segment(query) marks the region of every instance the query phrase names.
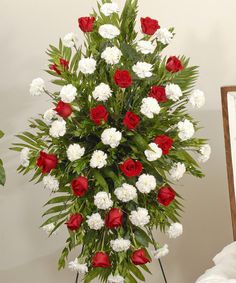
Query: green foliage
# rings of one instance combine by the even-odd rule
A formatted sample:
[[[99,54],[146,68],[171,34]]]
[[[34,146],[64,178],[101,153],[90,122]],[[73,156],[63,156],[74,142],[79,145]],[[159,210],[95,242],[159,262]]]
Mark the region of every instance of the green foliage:
[[[4,186],[6,181],[6,177],[5,170],[3,166],[3,162],[0,158],[0,185]],[[0,129],[0,140],[4,135],[4,134]]]

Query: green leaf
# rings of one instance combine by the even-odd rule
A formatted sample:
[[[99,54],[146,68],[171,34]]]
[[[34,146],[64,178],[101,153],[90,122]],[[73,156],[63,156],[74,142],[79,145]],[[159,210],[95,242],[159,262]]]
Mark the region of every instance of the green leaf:
[[[2,160],[0,160],[0,185],[4,186],[5,185],[6,179],[5,170],[3,166]]]
[[[103,176],[102,176],[98,170],[94,169],[90,172],[92,172],[92,174],[98,183],[105,191],[109,192],[109,188],[107,183]]]
[[[52,207],[45,212],[44,211],[43,216],[50,214],[54,214],[55,213],[64,211],[70,207],[70,205],[59,205],[61,206],[56,206]]]
[[[0,129],[0,137],[1,139],[4,135],[4,134]]]
[[[134,232],[136,240],[142,245],[145,247],[148,247],[149,243],[153,243],[152,242],[150,238],[147,234],[146,232],[141,229],[137,228],[138,229]]]
[[[139,267],[134,266],[136,265],[131,264],[129,267],[131,271],[139,280],[144,281],[145,281],[145,278],[142,273],[138,268]]]
[[[60,203],[64,203],[69,201],[73,199],[73,198],[74,197],[70,196],[66,195],[68,196],[60,196],[50,199],[44,206],[52,204]]]

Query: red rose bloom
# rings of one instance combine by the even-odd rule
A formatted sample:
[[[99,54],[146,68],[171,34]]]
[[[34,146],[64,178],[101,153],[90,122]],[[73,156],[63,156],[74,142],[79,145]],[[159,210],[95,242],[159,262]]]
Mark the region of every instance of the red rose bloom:
[[[159,191],[157,197],[157,201],[161,204],[165,206],[169,206],[173,201],[175,199],[176,193],[170,186],[164,186],[166,187],[162,187]]]
[[[135,129],[138,125],[140,121],[140,117],[135,114],[136,113],[131,112],[127,112],[124,118],[123,123],[123,124],[128,127],[127,128],[131,130]]]
[[[49,66],[50,70],[54,71],[59,75],[61,75],[61,73],[59,69],[58,68],[57,64],[52,64]]]
[[[93,256],[92,261],[92,266],[95,267],[100,267],[104,268],[111,267],[111,264],[110,259],[107,253],[103,252],[98,252]]]
[[[69,68],[69,61],[66,60],[62,58],[60,58],[60,64],[64,69],[68,70]]]
[[[85,32],[92,32],[94,24],[95,18],[96,17],[82,17],[78,19],[79,26],[82,31]]]
[[[66,60],[62,58],[60,58],[60,66],[63,68],[61,69],[68,70],[69,66],[69,61]],[[49,66],[50,70],[54,71],[59,75],[61,75],[61,71],[59,69],[57,64],[52,64]]]
[[[72,187],[74,195],[79,196],[77,197],[81,197],[83,196],[87,193],[88,189],[88,179],[85,177],[81,176],[79,177],[78,177],[72,181]]]
[[[158,21],[154,19],[149,18],[151,17],[147,17],[145,18],[141,18],[141,25],[143,33],[147,34],[148,35],[153,35],[159,28],[160,30],[160,27]]]
[[[120,209],[116,208],[114,208],[110,210],[106,216],[105,220],[105,224],[107,228],[112,229],[117,228],[121,226],[122,226],[123,217],[123,213]]]
[[[154,86],[151,89],[150,93],[149,91],[149,97],[155,98],[159,103],[167,102],[168,98],[167,99],[165,88],[161,86]]]
[[[154,140],[154,144],[155,143],[161,148],[164,155],[170,154],[169,153],[169,152],[172,147],[173,143],[173,139],[165,135],[159,135],[161,136],[157,136]]]
[[[141,249],[134,251],[132,255],[131,256],[131,261],[134,263],[132,264],[138,265],[142,265],[147,263],[151,261],[148,257],[147,257],[145,249]]]
[[[116,84],[117,85],[122,88],[127,88],[132,85],[132,79],[129,71],[127,70],[118,70],[120,69],[116,70],[115,74],[114,75],[114,80]]]
[[[184,69],[184,66],[183,66],[181,61],[175,56],[171,56],[167,61],[166,68],[168,71],[173,73],[178,72]]]
[[[68,118],[72,113],[72,108],[70,104],[66,103],[62,102],[64,101],[59,101],[55,109],[54,109],[58,114],[59,115],[64,118]]]
[[[126,177],[135,177],[140,175],[142,171],[142,165],[139,161],[131,160],[133,159],[128,159],[122,164],[120,166],[121,171],[123,172]]]
[[[41,150],[40,155],[37,160],[37,166],[42,168],[42,173],[44,174],[48,173],[57,166],[58,162],[57,156],[53,154],[48,154],[42,151]]]
[[[90,110],[90,118],[95,124],[100,125],[102,121],[107,122],[108,120],[108,115],[109,115],[106,109],[103,105],[99,105],[95,107]]]
[[[80,228],[81,225],[84,219],[82,215],[77,213],[72,215],[71,215],[69,220],[68,221],[67,223],[66,221],[67,228],[72,231],[74,231]]]

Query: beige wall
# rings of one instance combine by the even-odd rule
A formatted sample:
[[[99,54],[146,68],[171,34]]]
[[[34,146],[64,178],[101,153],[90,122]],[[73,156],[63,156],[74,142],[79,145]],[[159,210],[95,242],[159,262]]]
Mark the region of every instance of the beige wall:
[[[73,282],[74,275],[66,271],[57,274],[56,267],[56,261],[67,234],[63,230],[54,238],[48,239],[39,228],[41,221],[42,206],[48,197],[47,192],[43,191],[41,185],[35,186],[27,182],[29,178],[16,175],[15,169],[18,163],[18,155],[7,150],[15,133],[26,128],[28,118],[47,109],[48,103],[43,97],[33,98],[28,95],[28,85],[32,78],[39,76],[47,77],[42,71],[47,64],[44,52],[49,42],[55,43],[59,37],[70,31],[77,31],[77,17],[83,15],[87,15],[96,1],[92,0],[81,1],[77,0],[64,1],[60,0],[41,1],[25,0],[18,1],[8,0],[0,0],[1,7],[0,28],[1,45],[0,50],[1,74],[0,78],[1,92],[0,115],[1,121],[0,126],[6,133],[5,139],[1,142],[0,151],[6,165],[8,178],[6,188],[0,192],[0,283],[32,283]],[[185,229],[183,237],[175,241],[169,241],[171,252],[169,256],[163,260],[168,276],[169,282],[176,283],[189,283],[194,282],[198,275],[211,265],[211,258],[224,246],[232,240],[232,236],[227,188],[220,103],[219,87],[224,84],[235,84],[236,39],[232,31],[236,24],[235,12],[236,6],[235,0],[218,1],[214,0],[201,0],[197,1],[181,0],[177,1],[151,0],[140,0],[140,15],[158,18],[162,26],[175,26],[177,34],[172,46],[168,50],[169,54],[184,54],[191,57],[193,63],[201,65],[201,74],[198,87],[204,89],[207,95],[207,103],[204,109],[194,114],[206,127],[202,134],[210,138],[213,149],[213,155],[211,161],[204,167],[207,177],[203,180],[198,180],[187,177],[182,181],[179,190],[185,198],[185,212],[183,218]],[[147,283],[161,282],[157,262],[153,262],[152,267],[154,277],[148,277]],[[156,237],[165,242],[165,237],[157,233]]]

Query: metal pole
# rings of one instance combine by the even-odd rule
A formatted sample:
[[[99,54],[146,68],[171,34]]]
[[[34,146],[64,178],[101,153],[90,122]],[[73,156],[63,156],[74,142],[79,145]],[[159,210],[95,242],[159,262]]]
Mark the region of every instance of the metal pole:
[[[75,283],[78,283],[79,273],[77,271],[76,279]]]
[[[161,260],[160,259],[158,260],[159,262],[162,273],[165,283],[168,283],[167,280],[163,266]]]

